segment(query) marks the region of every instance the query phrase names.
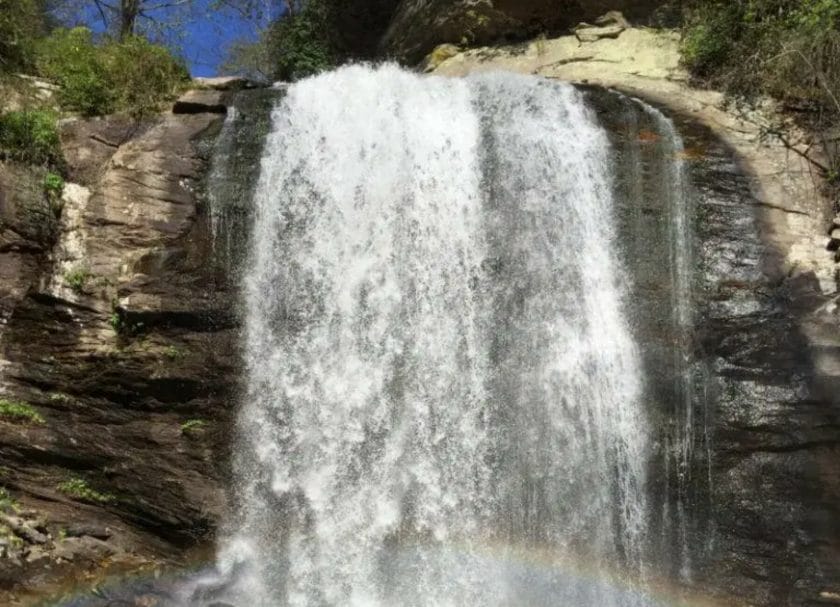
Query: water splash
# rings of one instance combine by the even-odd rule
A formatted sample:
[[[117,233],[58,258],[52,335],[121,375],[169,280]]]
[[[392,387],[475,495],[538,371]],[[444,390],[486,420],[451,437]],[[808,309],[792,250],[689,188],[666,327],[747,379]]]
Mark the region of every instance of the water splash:
[[[574,87],[535,78],[497,73],[464,80],[419,77],[390,66],[374,68],[355,66],[297,83],[275,111],[256,198],[254,246],[246,283],[248,395],[241,413],[236,495],[240,509],[220,555],[220,568],[233,582],[222,591],[227,600],[251,605],[648,605],[647,599],[605,583],[580,582],[558,566],[536,577],[531,569],[513,566],[523,552],[548,552],[556,562],[587,560],[600,577],[615,575],[624,587],[641,584],[645,574],[647,430],[636,351],[622,314],[625,277],[610,247],[614,239],[608,141]],[[493,560],[485,557],[487,545],[497,546]]]

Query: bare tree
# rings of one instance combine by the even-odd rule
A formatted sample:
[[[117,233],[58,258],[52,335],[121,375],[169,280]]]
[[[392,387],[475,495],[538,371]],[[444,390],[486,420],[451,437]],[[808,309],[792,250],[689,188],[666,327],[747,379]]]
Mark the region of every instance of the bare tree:
[[[184,17],[184,12],[198,5],[197,0],[56,0],[57,8],[67,17],[78,18],[79,14],[86,11],[92,11],[96,18],[101,21],[104,28],[121,39],[136,34],[150,26],[171,25],[173,17],[167,16],[180,13],[180,17]],[[245,15],[254,16],[263,12],[269,13],[272,7],[287,0],[217,0],[210,5],[210,10],[234,9]]]

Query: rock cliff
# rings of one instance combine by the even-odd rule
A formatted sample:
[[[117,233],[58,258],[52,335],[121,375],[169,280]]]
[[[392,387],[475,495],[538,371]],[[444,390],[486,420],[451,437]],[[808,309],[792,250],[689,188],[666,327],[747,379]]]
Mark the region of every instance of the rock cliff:
[[[0,164],[0,477],[7,513],[18,512],[21,526],[41,533],[36,543],[21,538],[10,521],[0,522],[0,589],[0,602],[13,604],[28,592],[102,570],[144,567],[209,542],[225,502],[222,481],[238,374],[236,289],[238,279],[214,253],[213,202],[205,184],[215,141],[234,93],[206,89],[189,93],[170,113],[139,123],[116,117],[65,122],[62,135],[69,176],[61,202],[53,205],[42,193],[39,171],[11,164]],[[254,124],[266,118],[266,104],[254,103],[236,116]],[[261,140],[256,132],[240,125],[258,148]],[[241,161],[253,167],[253,157]]]
[[[623,11],[624,15],[633,22],[644,23],[650,19],[654,10],[666,3],[660,0],[404,0],[398,6],[390,25],[381,43],[384,53],[410,64],[416,64],[437,45],[448,43],[470,46],[486,45],[492,42],[525,40],[546,33],[563,33],[583,21],[593,21],[611,10]]]

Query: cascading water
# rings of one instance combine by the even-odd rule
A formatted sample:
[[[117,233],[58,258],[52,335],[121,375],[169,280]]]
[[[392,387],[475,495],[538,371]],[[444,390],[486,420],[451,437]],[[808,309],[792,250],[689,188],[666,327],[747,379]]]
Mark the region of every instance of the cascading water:
[[[644,584],[647,531],[646,472],[650,450],[638,357],[623,311],[626,278],[610,244],[614,241],[608,140],[574,87],[535,78],[498,73],[462,80],[418,77],[388,65],[377,69],[356,66],[295,84],[275,111],[256,196],[252,257],[246,270],[248,397],[241,413],[236,494],[240,509],[220,553],[219,568],[231,578],[223,598],[238,605],[528,605],[623,606],[652,604],[637,591]]]
[[[662,500],[665,507],[675,506],[676,513],[665,512],[662,519],[671,521],[676,537],[675,547],[679,557],[679,576],[686,581],[691,581],[692,571],[688,514],[687,509],[691,499],[691,483],[697,427],[695,403],[699,386],[704,386],[706,382],[697,382],[698,369],[694,359],[694,330],[692,286],[693,240],[690,222],[692,204],[686,174],[684,145],[672,122],[659,111],[637,100],[641,109],[651,117],[663,139],[660,146],[668,159],[661,174],[664,184],[658,189],[671,199],[665,204],[669,214],[669,248],[671,280],[671,305],[674,341],[673,355],[674,409],[670,417],[673,421],[673,430],[666,438],[666,470],[674,467],[674,474],[665,474],[675,480],[672,499]]]

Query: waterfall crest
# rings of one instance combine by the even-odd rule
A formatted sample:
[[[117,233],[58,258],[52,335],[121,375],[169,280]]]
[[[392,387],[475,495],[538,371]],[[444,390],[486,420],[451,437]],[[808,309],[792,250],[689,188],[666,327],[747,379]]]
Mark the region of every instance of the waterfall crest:
[[[247,394],[241,414],[235,475],[238,515],[220,553],[220,568],[234,578],[229,599],[243,605],[647,605],[636,591],[645,576],[647,428],[638,355],[622,311],[627,281],[611,245],[614,240],[608,142],[579,92],[569,85],[509,74],[489,74],[462,80],[420,77],[392,67],[353,66],[297,83],[275,110],[256,195],[252,256],[245,269]]]

